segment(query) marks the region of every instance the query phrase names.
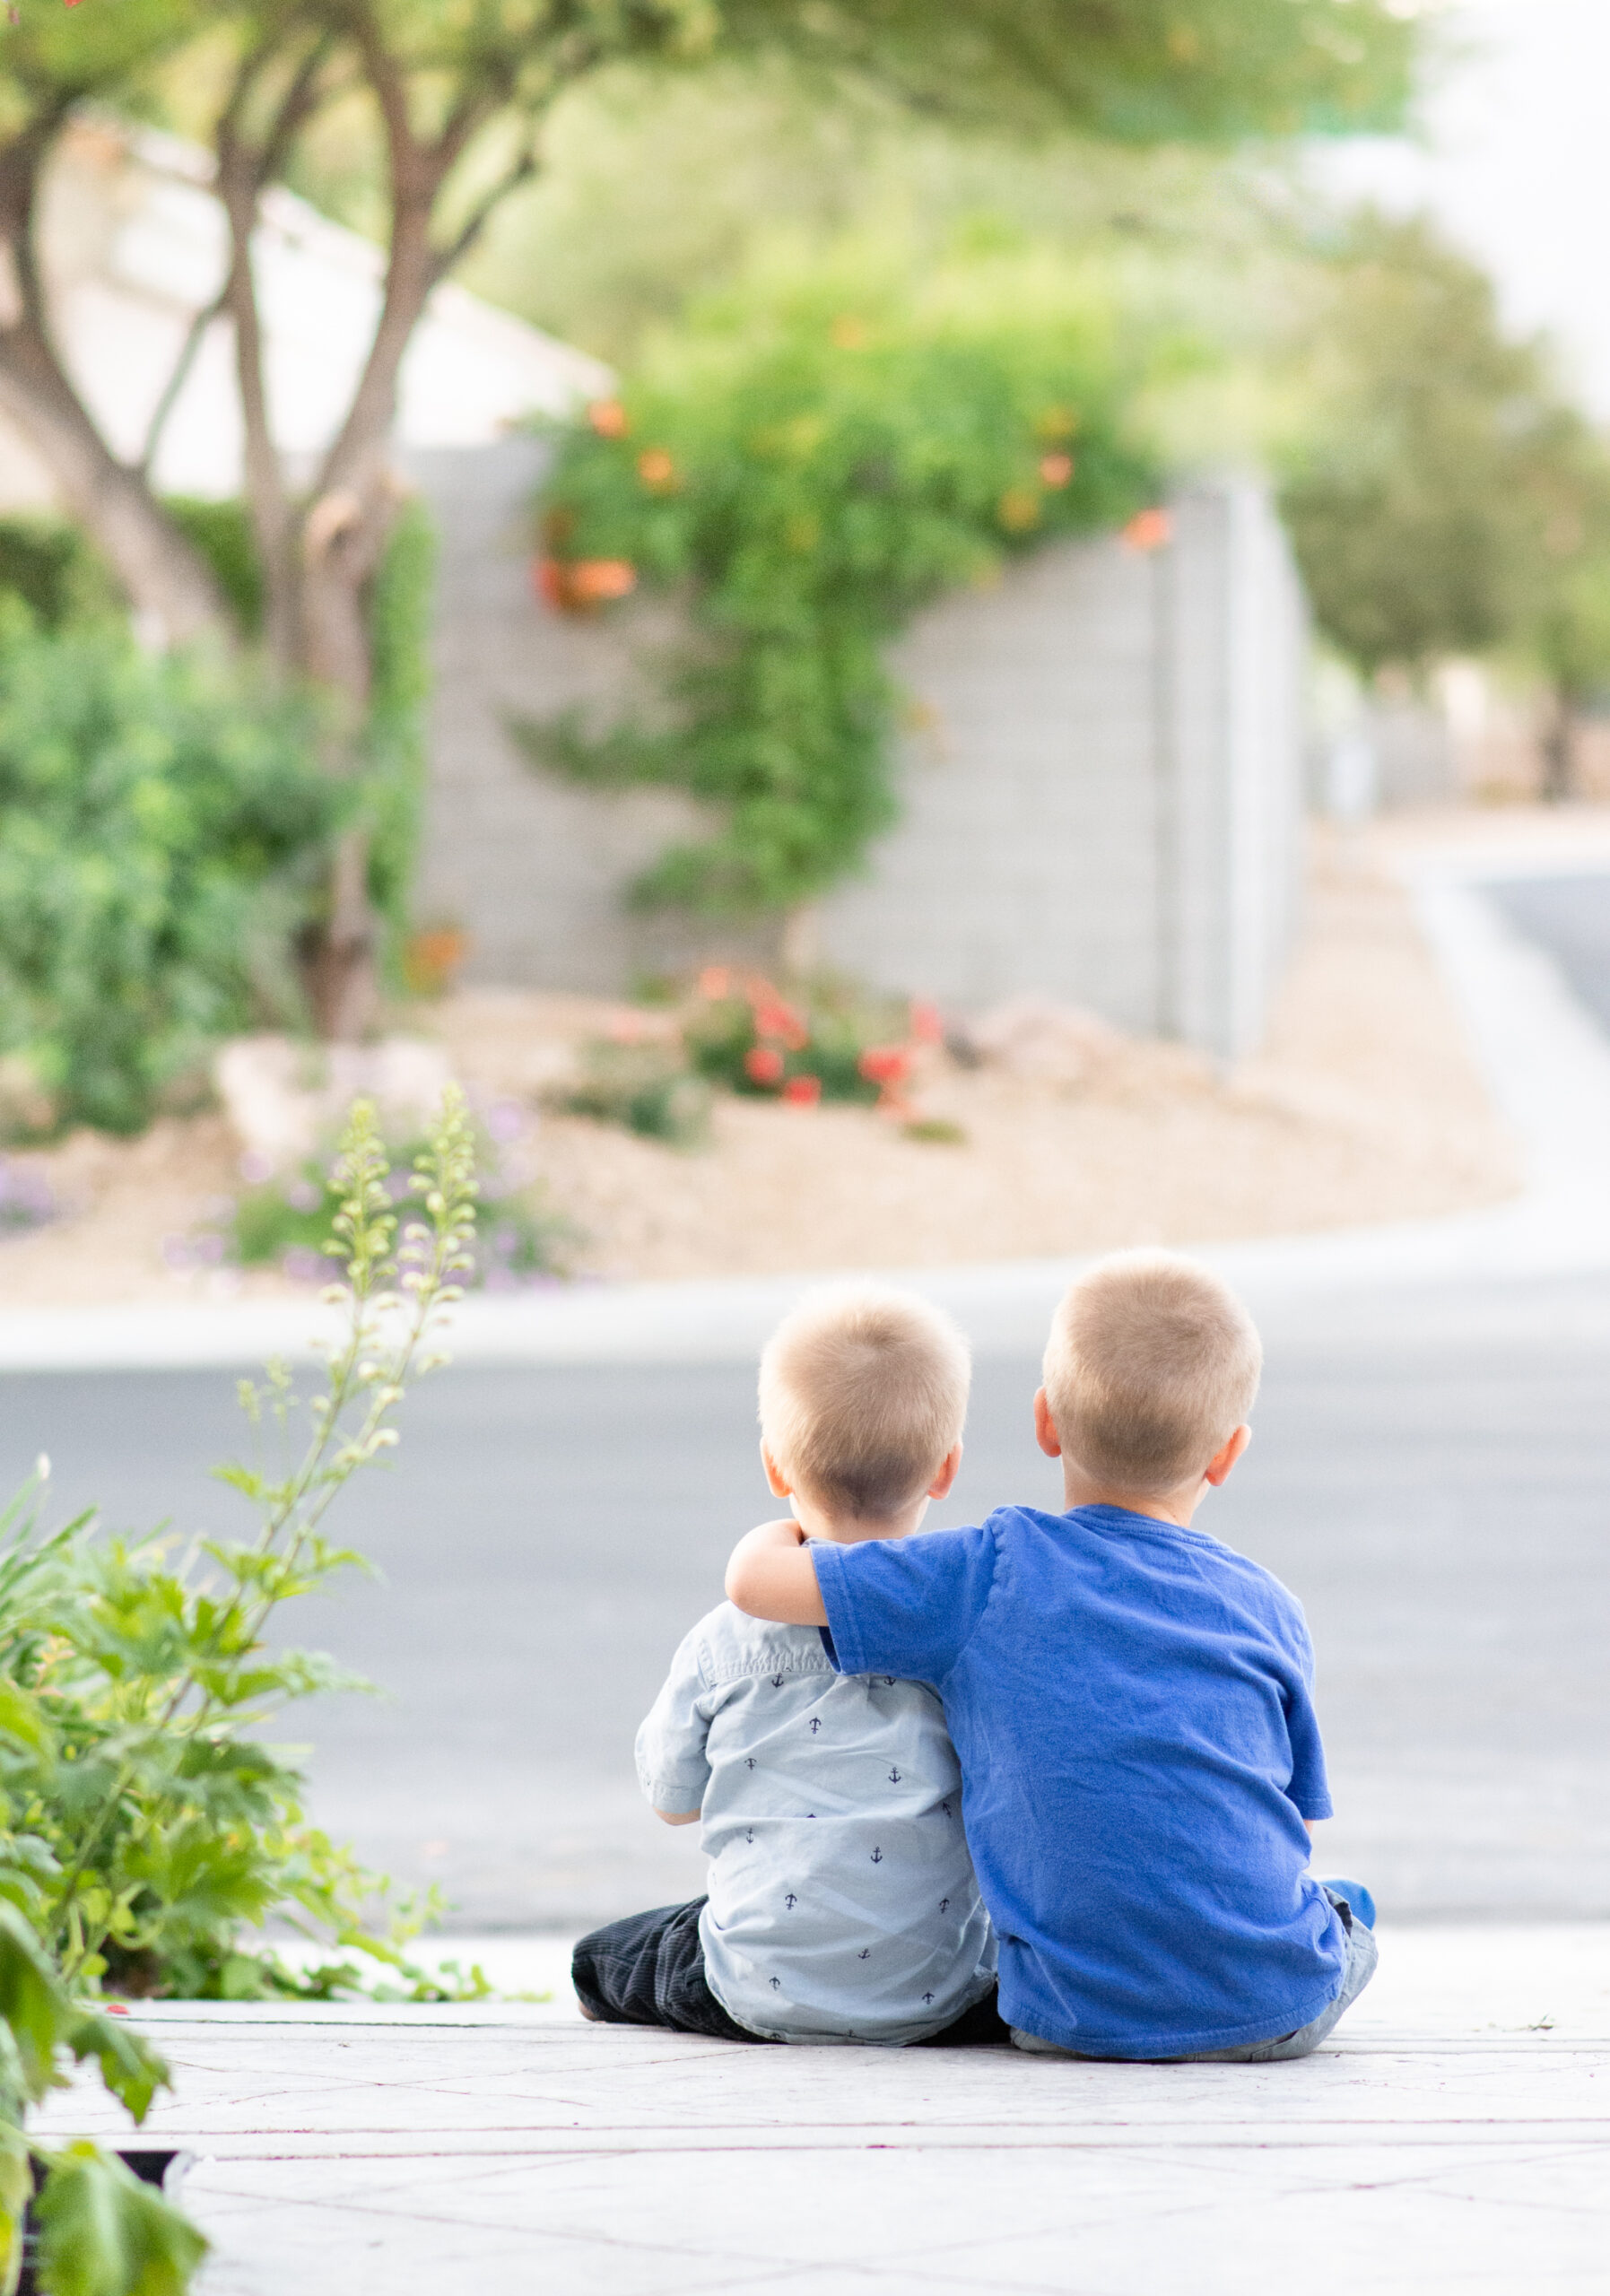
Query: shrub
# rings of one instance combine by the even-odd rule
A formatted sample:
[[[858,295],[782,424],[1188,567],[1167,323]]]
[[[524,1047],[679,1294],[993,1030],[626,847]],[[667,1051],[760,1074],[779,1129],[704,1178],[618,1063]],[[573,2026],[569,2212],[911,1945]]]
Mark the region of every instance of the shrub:
[[[741,1094],[771,1097],[803,1106],[823,1100],[904,1108],[904,1092],[920,1045],[940,1041],[938,1013],[927,1004],[874,999],[831,982],[786,996],[767,980],[719,967],[706,970],[683,1019],[683,1039],[698,1072]]]
[[[0,1053],[22,1057],[57,1126],[82,1122],[120,1133],[143,1128],[166,1089],[201,1062],[212,1039],[294,1002],[288,945],[335,822],[339,793],[316,767],[316,726],[306,705],[272,696],[246,674],[199,658],[145,657],[112,625],[43,632],[13,613],[0,628]]]
[[[761,911],[810,899],[853,867],[893,815],[892,750],[900,697],[883,659],[887,643],[920,604],[948,587],[991,580],[1005,556],[1052,536],[1118,523],[1146,499],[1153,475],[1125,432],[1121,412],[1139,378],[1127,372],[1110,319],[1086,283],[1019,264],[957,261],[918,288],[846,258],[813,272],[757,281],[708,306],[650,355],[619,402],[602,403],[563,439],[543,508],[545,594],[561,607],[595,612],[640,580],[687,597],[694,642],[663,663],[663,709],[601,731],[577,715],[512,728],[536,763],[598,787],[677,785],[718,809],[713,836],[671,848],[638,881],[636,898],[713,914]]]
[[[319,1656],[267,1647],[274,1612],[356,1560],[325,1537],[327,1508],[348,1477],[396,1444],[392,1417],[408,1383],[433,1364],[439,1310],[456,1297],[474,1221],[474,1145],[461,1100],[450,1098],[411,1179],[419,1208],[399,1215],[370,1111],[357,1109],[344,1141],[333,1253],[344,1265],[348,1325],[307,1408],[305,1442],[292,1440],[298,1399],[283,1366],[240,1391],[248,1417],[278,1457],[222,1471],[259,1518],[253,1538],[197,1540],[176,1553],[170,1541],[101,1539],[87,1517],[42,1537],[36,1528],[37,1486],[0,1521],[0,2018],[10,2041],[0,2052],[0,2284],[14,2284],[22,2213],[37,2164],[48,2285],[91,2296],[184,2289],[205,2244],[174,2210],[90,2144],[51,2152],[28,2140],[24,2122],[67,2055],[97,2060],[106,2083],[139,2120],[169,2075],[150,2045],[94,2008],[98,1989],[234,1998],[352,1988],[357,1971],[337,1961],[303,1980],[241,1936],[277,1911],[333,1948],[394,1964],[403,1997],[431,1997],[431,1983],[402,1959],[402,1930],[378,1933],[370,1916],[379,1884],[301,1819],[302,1772],[261,1734],[288,1701],[352,1682]]]
[[[370,829],[369,891],[387,928],[387,956],[395,984],[404,986],[404,948],[424,790],[427,754],[425,715],[430,691],[429,646],[435,566],[435,535],[429,515],[417,495],[405,502],[392,526],[367,598],[371,677],[361,798]],[[170,498],[165,507],[208,562],[244,637],[254,641],[261,636],[266,588],[249,512],[243,501]]]
[[[690,1071],[685,1054],[677,1047],[661,1043],[625,1044],[601,1039],[585,1048],[581,1080],[563,1096],[563,1106],[570,1112],[619,1125],[639,1135],[685,1149],[699,1145],[708,1135],[710,1097],[708,1083]]]
[[[309,1159],[293,1174],[274,1176],[249,1188],[222,1211],[222,1224],[193,1237],[185,1257],[212,1265],[227,1257],[244,1266],[276,1265],[292,1276],[325,1283],[341,1271],[329,1257],[333,1222],[341,1207],[343,1181],[340,1156]],[[481,1197],[487,1214],[466,1248],[466,1263],[461,1280],[466,1289],[504,1290],[561,1273],[575,1233],[570,1221],[546,1205],[541,1189],[509,1165],[502,1151],[514,1139],[500,1108],[491,1112],[494,1131],[475,1126]],[[395,1202],[408,1193],[408,1174],[426,1144],[415,1140],[392,1152],[396,1167],[387,1184]]]

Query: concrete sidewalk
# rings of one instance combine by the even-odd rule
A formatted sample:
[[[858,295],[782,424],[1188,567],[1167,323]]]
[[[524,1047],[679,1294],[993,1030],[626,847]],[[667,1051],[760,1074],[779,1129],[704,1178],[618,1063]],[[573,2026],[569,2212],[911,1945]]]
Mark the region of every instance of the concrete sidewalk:
[[[1004,2050],[770,2049],[581,2023],[569,2000],[440,2010],[156,2007],[139,2018],[175,2066],[178,2095],[154,2109],[144,2139],[196,2151],[184,2199],[217,2245],[202,2296],[676,2296],[676,2291],[786,2291],[789,2296],[1022,2291],[1053,2296],[1213,2296],[1307,2284],[1405,2296],[1442,2290],[1604,2292],[1610,2278],[1610,1926],[1385,1930],[1378,1979],[1323,2050],[1304,2063],[1270,2067],[1079,2066]],[[85,2083],[48,2109],[51,2129],[116,2134],[117,2116]],[[509,1945],[511,1975],[560,1974],[560,1949]]]

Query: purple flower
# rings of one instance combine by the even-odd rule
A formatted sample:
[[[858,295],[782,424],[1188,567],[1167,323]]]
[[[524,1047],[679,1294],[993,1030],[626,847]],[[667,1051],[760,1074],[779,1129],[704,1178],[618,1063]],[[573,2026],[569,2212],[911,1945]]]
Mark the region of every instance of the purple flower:
[[[284,1188],[285,1201],[292,1209],[304,1213],[318,1211],[324,1200],[324,1191],[319,1186],[304,1178],[289,1182]]]

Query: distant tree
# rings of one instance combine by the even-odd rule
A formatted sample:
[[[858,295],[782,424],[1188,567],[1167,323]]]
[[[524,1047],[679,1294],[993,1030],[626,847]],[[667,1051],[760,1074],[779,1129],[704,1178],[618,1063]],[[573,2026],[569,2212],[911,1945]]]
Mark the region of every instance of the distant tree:
[[[187,41],[199,41],[187,77],[220,89],[209,124],[231,252],[216,309],[233,332],[248,502],[263,570],[265,639],[272,659],[335,697],[352,756],[373,671],[365,602],[397,503],[387,457],[402,359],[434,286],[470,251],[500,204],[538,170],[542,127],[561,95],[623,59],[683,69],[727,56],[785,55],[807,70],[874,82],[901,102],[1022,132],[1069,125],[1130,143],[1389,124],[1404,102],[1413,50],[1413,28],[1393,0],[93,0],[66,14],[53,0],[20,0],[0,40],[0,240],[18,291],[0,321],[0,398],[49,465],[135,603],[176,638],[228,626],[228,607],[199,552],[152,495],[150,441],[143,469],[119,464],[102,442],[54,346],[33,238],[40,174],[65,120],[87,98],[148,106],[157,74]],[[294,487],[274,445],[250,244],[263,194],[293,167],[300,141],[326,107],[359,96],[384,157],[387,258],[382,307],[363,372],[310,489]],[[338,1037],[361,1031],[373,1004],[374,938],[367,837],[355,828],[342,838],[311,980],[321,1025]]]
[[[1321,630],[1369,675],[1388,663],[1416,666],[1449,654],[1485,652],[1512,634],[1524,613],[1539,544],[1538,468],[1557,456],[1564,413],[1541,350],[1503,335],[1487,275],[1439,239],[1424,221],[1397,222],[1366,213],[1317,277],[1313,299],[1303,312],[1302,380],[1313,411],[1283,488],[1283,506]]]
[[[1541,672],[1553,700],[1543,740],[1545,792],[1556,798],[1570,792],[1577,725],[1586,700],[1610,680],[1610,451],[1562,392],[1544,344],[1511,339],[1501,328],[1489,278],[1420,220],[1404,222],[1366,213],[1318,276],[1317,303],[1304,314],[1303,378],[1313,408],[1307,434],[1292,460],[1282,500],[1320,629],[1368,676],[1389,664],[1416,669],[1447,655],[1509,651]]]

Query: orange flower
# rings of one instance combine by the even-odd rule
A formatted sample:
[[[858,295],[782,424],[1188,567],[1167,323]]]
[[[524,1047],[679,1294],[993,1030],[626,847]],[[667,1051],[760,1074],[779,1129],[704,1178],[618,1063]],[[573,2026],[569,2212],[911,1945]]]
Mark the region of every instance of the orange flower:
[[[583,605],[616,599],[630,594],[636,586],[636,570],[630,561],[621,560],[574,560],[568,568],[568,587],[573,602]]]
[[[785,1104],[799,1107],[811,1107],[818,1104],[822,1097],[822,1080],[814,1074],[802,1074],[788,1079],[783,1087],[780,1097]]]
[[[703,969],[698,976],[697,989],[700,996],[712,1001],[724,1001],[731,993],[731,972],[727,967],[712,966]]]
[[[587,420],[597,434],[607,439],[618,439],[626,436],[630,428],[629,417],[621,403],[614,399],[593,402],[587,409]]]
[[[651,492],[664,493],[674,491],[678,484],[678,474],[675,463],[669,452],[662,448],[654,448],[644,450],[637,458],[637,469],[640,481]]]
[[[1068,484],[1075,473],[1075,459],[1066,452],[1056,452],[1044,456],[1039,465],[1040,475],[1046,485],[1054,489],[1061,489]]]
[[[781,1082],[784,1071],[784,1056],[773,1048],[755,1046],[744,1057],[744,1070],[751,1082],[764,1086],[775,1086]]]
[[[1038,523],[1040,513],[1040,497],[1034,490],[1024,486],[1013,486],[1003,491],[997,505],[997,517],[1000,524],[1011,533],[1027,532]]]
[[[623,560],[563,560],[549,557],[532,561],[532,582],[537,596],[555,612],[587,613],[602,603],[625,596],[636,587],[637,575],[633,565]]]
[[[1173,523],[1171,514],[1162,507],[1153,507],[1143,510],[1131,518],[1122,530],[1122,540],[1129,549],[1141,552],[1148,552],[1165,547],[1173,538]]]

